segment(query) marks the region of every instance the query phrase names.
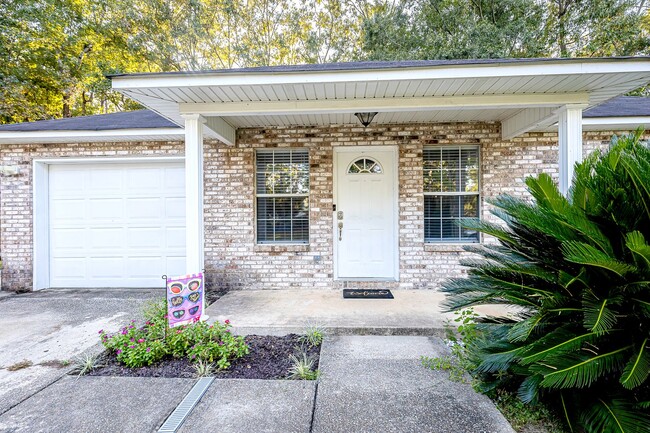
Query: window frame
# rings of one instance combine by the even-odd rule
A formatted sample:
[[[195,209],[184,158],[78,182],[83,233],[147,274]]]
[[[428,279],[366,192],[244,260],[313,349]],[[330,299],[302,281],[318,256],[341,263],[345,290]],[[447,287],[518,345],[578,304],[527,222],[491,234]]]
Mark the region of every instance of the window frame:
[[[424,190],[424,182],[423,185],[423,206],[427,196],[438,197],[460,197],[473,196],[477,197],[477,217],[479,221],[482,220],[482,211],[481,198],[482,194],[481,149],[481,145],[461,144],[459,145],[424,146],[423,150],[422,163],[423,171],[422,176],[423,182],[425,174],[424,165],[426,161],[424,157],[424,153],[427,149],[446,150],[455,150],[460,152],[464,149],[473,150],[477,150],[477,159],[478,163],[477,172],[477,192],[451,191],[447,191],[429,192]],[[428,245],[458,245],[482,243],[482,235],[479,231],[477,239],[461,238],[450,238],[447,241],[445,238],[433,239],[426,237],[426,226],[425,211],[423,207],[422,219],[423,217],[423,235],[424,243]]]
[[[256,149],[254,163],[254,213],[255,241],[256,245],[286,245],[290,246],[301,245],[309,245],[311,236],[311,176],[310,153],[308,148],[270,148]],[[258,227],[259,223],[258,198],[307,198],[307,240],[260,240]],[[284,153],[283,152],[289,153],[300,152],[304,152],[307,157],[308,173],[307,171],[308,183],[308,190],[306,194],[277,193],[270,194],[264,193],[258,193],[257,179],[258,171],[258,154],[265,154]],[[292,236],[293,238],[293,227],[292,230]]]

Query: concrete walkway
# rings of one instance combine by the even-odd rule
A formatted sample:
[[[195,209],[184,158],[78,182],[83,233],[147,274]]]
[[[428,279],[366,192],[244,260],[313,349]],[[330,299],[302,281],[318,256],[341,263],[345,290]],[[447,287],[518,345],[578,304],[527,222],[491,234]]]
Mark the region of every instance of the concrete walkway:
[[[343,300],[340,291],[283,291],[233,291],[208,308],[212,319],[230,319],[238,333],[282,334],[303,331],[306,324],[321,325],[330,331],[322,347],[320,368],[323,374],[318,381],[256,380],[215,380],[179,431],[238,433],[259,432],[279,433],[394,432],[512,433],[510,426],[487,398],[474,392],[469,385],[450,381],[446,372],[432,371],[421,366],[420,357],[450,353],[440,337],[447,317],[439,313],[442,296],[434,291],[394,291],[395,300]],[[197,381],[190,379],[83,377],[66,376],[67,368],[57,368],[56,363],[86,351],[99,350],[97,331],[102,328],[113,331],[130,319],[136,319],[144,303],[163,294],[160,290],[54,290],[0,297],[0,432],[156,432]],[[32,365],[14,372],[6,368],[24,359]]]
[[[322,379],[319,384],[312,429],[316,433],[354,432],[410,433],[441,432],[468,433],[472,432],[513,433],[512,428],[488,398],[473,391],[470,385],[450,381],[447,372],[435,371],[422,367],[420,356],[440,356],[450,352],[438,337],[400,336],[339,336],[324,342],[321,358]]]
[[[420,356],[438,356],[449,352],[439,337],[409,336],[336,336],[327,338],[322,347],[320,381],[256,380],[215,380],[181,427],[178,432],[263,433],[372,433],[376,432],[405,433],[437,432],[444,433],[515,433],[487,397],[475,393],[469,385],[450,381],[446,372],[432,371],[421,366]],[[64,377],[0,416],[0,432],[46,432],[156,432],[196,381],[191,379],[72,377]]]

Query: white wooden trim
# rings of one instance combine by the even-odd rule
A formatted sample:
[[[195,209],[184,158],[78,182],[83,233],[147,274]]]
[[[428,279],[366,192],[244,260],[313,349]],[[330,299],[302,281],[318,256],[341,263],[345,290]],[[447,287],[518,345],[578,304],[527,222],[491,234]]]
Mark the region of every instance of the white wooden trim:
[[[615,117],[593,118],[585,118],[584,116],[582,122],[583,126],[602,125],[628,125],[633,128],[646,124],[646,125],[650,125],[650,116],[636,116],[632,117]]]
[[[34,159],[32,167],[33,184],[32,189],[33,244],[33,290],[41,290],[50,286],[50,267],[49,232],[49,163]]]
[[[12,140],[31,140],[35,142],[45,140],[69,138],[70,143],[76,139],[90,137],[109,141],[126,137],[137,136],[156,136],[167,135],[175,137],[181,137],[184,133],[181,128],[135,128],[133,129],[89,130],[73,130],[29,131],[16,131],[0,132],[0,144],[4,144]]]
[[[211,138],[216,138],[226,144],[230,145],[234,145],[236,141],[236,129],[226,121],[220,117],[207,117],[205,123],[204,127],[204,131],[209,135],[215,135]],[[210,131],[214,134],[209,134]]]
[[[558,123],[559,167],[559,189],[565,196],[568,192],[572,182],[574,170],[574,165],[578,162],[582,161],[582,111],[585,106],[581,105],[569,105],[561,108],[558,113],[559,116]]]
[[[333,204],[337,204],[338,166],[340,153],[351,153],[381,151],[391,151],[393,154],[394,163],[393,186],[393,215],[394,219],[393,238],[394,236],[393,245],[395,255],[393,272],[394,278],[390,279],[382,278],[356,278],[352,279],[346,278],[339,278],[337,262],[338,258],[338,243],[335,238],[338,230],[337,224],[336,211],[331,212],[333,216],[332,231],[332,238],[334,258],[333,259],[333,273],[335,281],[399,281],[400,277],[400,273],[399,226],[399,157],[398,146],[390,145],[385,146],[337,146],[333,148],[334,155],[333,162]]]
[[[180,162],[185,161],[183,157],[91,157],[68,158],[34,159],[32,165],[32,207],[33,229],[33,290],[39,290],[50,287],[50,259],[49,236],[49,165],[107,164],[119,164],[153,162]]]
[[[209,116],[233,116],[244,115],[251,116],[305,114],[345,113],[353,113],[359,111],[395,112],[414,111],[434,111],[448,109],[465,109],[488,108],[494,109],[523,108],[534,106],[556,107],[566,104],[588,103],[589,95],[584,93],[499,95],[465,95],[446,97],[377,98],[354,99],[285,101],[204,103],[179,103],[179,113],[191,113]]]
[[[557,117],[553,108],[545,107],[538,107],[525,109],[502,122],[502,137],[505,141],[537,128],[551,125],[556,121]]]
[[[583,131],[598,130],[636,130],[639,126],[646,127],[650,127],[650,116],[636,116],[634,117],[617,117],[595,118],[583,118],[582,123],[583,127]]]
[[[195,114],[184,115],[185,123],[185,149],[186,227],[186,270],[188,274],[203,272],[204,267],[204,230],[203,207],[203,125],[205,120],[202,116]]]
[[[68,164],[86,164],[90,163],[94,164],[113,163],[126,164],[131,163],[154,162],[182,162],[186,159],[182,156],[157,156],[153,157],[149,156],[108,157],[95,156],[89,156],[85,157],[63,158],[44,158],[34,159],[35,163],[50,165],[51,164],[63,165]]]
[[[357,82],[402,81],[452,78],[456,79],[494,77],[547,76],[567,74],[574,75],[650,72],[650,60],[646,58],[633,58],[629,59],[608,59],[583,61],[579,58],[573,61],[557,60],[534,61],[522,63],[505,63],[398,67],[387,69],[320,71],[275,72],[233,71],[225,73],[167,74],[140,74],[112,77],[112,87],[119,90],[176,87],[222,86],[241,86],[275,84],[295,84]]]

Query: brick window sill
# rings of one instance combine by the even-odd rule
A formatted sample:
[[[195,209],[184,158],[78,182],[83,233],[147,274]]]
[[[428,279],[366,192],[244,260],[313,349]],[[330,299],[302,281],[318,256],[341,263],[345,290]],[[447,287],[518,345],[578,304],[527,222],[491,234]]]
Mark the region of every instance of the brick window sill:
[[[254,247],[254,252],[309,252],[310,248],[308,244],[256,244]]]
[[[441,244],[429,243],[425,243],[424,248],[425,252],[462,252],[466,251],[462,248],[466,245],[477,245],[473,243],[467,244],[458,243],[454,244],[447,244],[439,243]]]

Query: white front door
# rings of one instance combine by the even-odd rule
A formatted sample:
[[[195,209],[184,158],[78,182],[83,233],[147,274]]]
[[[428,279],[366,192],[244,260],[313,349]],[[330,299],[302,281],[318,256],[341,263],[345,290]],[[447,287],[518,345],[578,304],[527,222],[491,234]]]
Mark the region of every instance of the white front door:
[[[381,147],[344,147],[335,149],[335,201],[336,209],[334,213],[335,275],[337,279],[388,280],[397,280],[398,273],[397,222],[397,148],[388,146]]]

